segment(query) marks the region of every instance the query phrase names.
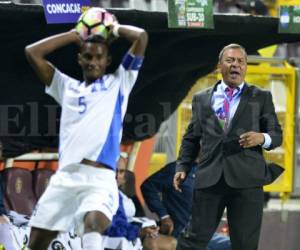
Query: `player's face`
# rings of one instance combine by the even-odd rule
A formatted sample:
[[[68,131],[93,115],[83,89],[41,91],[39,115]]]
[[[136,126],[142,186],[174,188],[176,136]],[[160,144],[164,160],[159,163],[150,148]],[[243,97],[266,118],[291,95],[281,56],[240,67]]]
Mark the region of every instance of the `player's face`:
[[[108,49],[106,45],[105,44],[97,43],[85,43],[82,48],[80,53],[78,55],[78,61],[83,71],[83,76],[87,84],[89,84],[93,82],[99,78],[104,75],[107,67],[110,63],[111,62],[110,58],[108,54]]]
[[[245,53],[240,49],[238,48],[232,48],[225,50],[223,55],[218,65],[218,67],[222,75],[222,77],[225,83],[230,86],[235,87],[239,86],[244,80],[246,74],[247,68],[247,61]]]

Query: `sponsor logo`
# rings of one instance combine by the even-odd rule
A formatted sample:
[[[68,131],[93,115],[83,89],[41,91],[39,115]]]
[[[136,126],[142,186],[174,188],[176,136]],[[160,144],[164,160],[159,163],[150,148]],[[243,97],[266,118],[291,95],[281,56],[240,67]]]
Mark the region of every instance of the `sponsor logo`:
[[[76,13],[80,14],[81,12],[81,7],[79,3],[73,3],[67,4],[69,3],[63,3],[61,4],[48,4],[47,3],[46,8],[49,14],[59,14],[64,13],[62,14],[71,13]]]

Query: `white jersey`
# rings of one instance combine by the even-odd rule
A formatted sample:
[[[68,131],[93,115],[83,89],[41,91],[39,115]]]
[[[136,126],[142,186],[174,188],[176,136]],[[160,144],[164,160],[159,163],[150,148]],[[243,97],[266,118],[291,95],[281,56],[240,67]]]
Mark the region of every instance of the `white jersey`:
[[[126,53],[121,64],[114,74],[107,74],[90,85],[86,86],[85,82],[81,82],[62,73],[56,69],[50,86],[46,86],[46,92],[54,98],[62,107],[62,112],[60,122],[59,161],[59,170],[71,164],[78,163],[84,158],[104,164],[115,170],[120,151],[120,144],[122,133],[122,123],[127,107],[129,95],[136,81],[138,73],[142,63],[142,59]]]

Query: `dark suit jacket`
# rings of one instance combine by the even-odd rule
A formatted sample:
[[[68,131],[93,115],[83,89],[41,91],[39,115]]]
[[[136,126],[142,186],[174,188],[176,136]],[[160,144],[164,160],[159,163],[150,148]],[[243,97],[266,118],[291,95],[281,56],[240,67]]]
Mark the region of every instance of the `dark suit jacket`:
[[[265,161],[262,154],[262,147],[258,146],[247,149],[243,149],[238,142],[240,135],[246,132],[252,131],[264,133],[268,133],[272,139],[272,143],[267,150],[270,150],[282,144],[282,131],[277,118],[274,107],[271,92],[246,84],[245,84],[242,91],[240,102],[231,123],[227,133],[224,132],[212,108],[211,101],[213,92],[216,88],[218,83],[212,88],[210,88],[196,94],[193,99],[192,110],[192,119],[183,138],[178,160],[176,171],[183,171],[188,172],[201,149],[201,156],[199,165],[196,173],[195,188],[203,188],[211,186],[217,183],[223,172],[227,184],[236,188],[244,188],[261,186],[272,182],[283,171],[278,165],[274,164],[268,165]]]

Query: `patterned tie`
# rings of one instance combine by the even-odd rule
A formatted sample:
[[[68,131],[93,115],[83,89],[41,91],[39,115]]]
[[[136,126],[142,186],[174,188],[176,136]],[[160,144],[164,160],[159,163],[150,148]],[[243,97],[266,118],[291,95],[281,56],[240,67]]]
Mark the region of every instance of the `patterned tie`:
[[[236,88],[226,87],[225,91],[225,95],[227,96],[224,96],[223,109],[225,117],[224,131],[227,131],[229,125],[230,111],[230,103],[233,97],[233,93],[235,89]]]

